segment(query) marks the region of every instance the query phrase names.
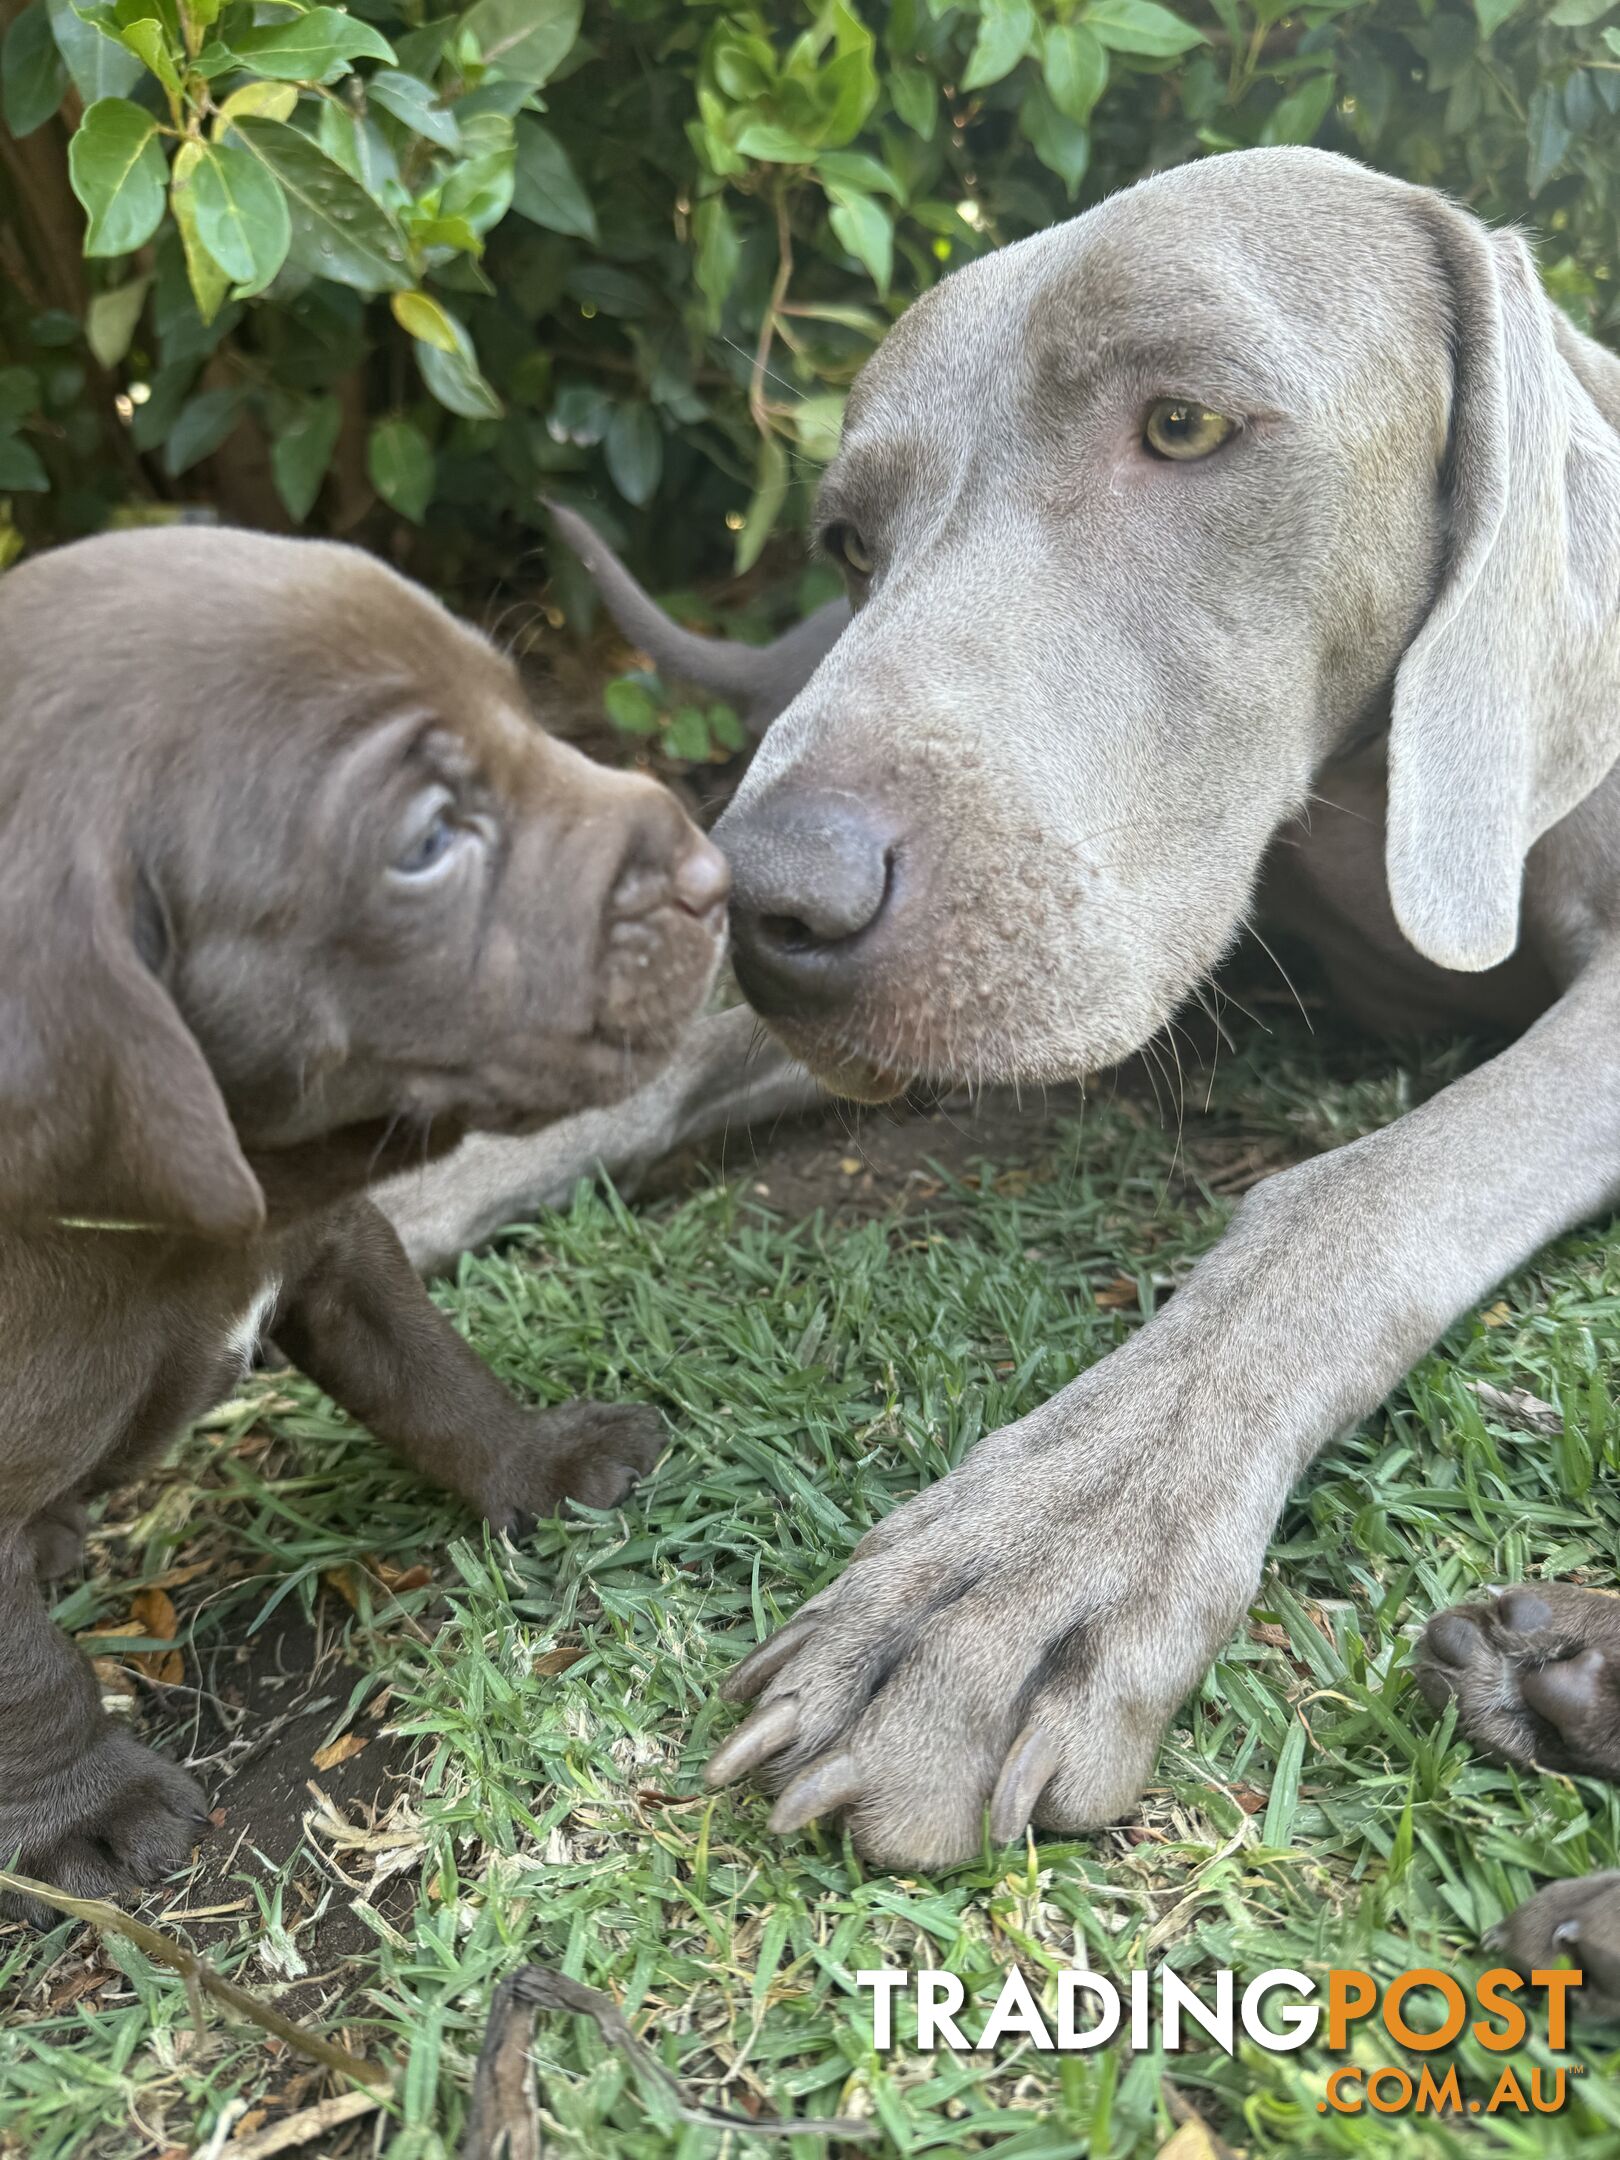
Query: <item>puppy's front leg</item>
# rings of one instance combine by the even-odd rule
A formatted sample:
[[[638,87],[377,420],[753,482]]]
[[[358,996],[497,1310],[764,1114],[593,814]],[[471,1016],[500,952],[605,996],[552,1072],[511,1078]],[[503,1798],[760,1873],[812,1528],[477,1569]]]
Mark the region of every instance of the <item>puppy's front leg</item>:
[[[113,1897],[132,1885],[153,1885],[182,1865],[208,1821],[203,1793],[193,1778],[136,1741],[103,1713],[94,1673],[52,1623],[36,1581],[34,1549],[25,1534],[11,1529],[0,1536],[0,1863],[81,1897]],[[55,1916],[29,1900],[0,1900],[0,1908],[44,1923]]]
[[[899,1508],[858,1547],[846,1572],[734,1672],[728,1692],[759,1705],[709,1765],[717,1785],[753,1769],[781,1792],[772,1824],[784,1832],[841,1809],[863,1851],[890,1864],[953,1864],[978,1851],[986,1802],[997,1841],[1019,1836],[1030,1821],[1064,1833],[1110,1820],[1131,1806],[1149,1775],[1165,1724],[1236,1627],[1260,1580],[1268,1537],[1291,1484],[1322,1444],[1374,1406],[1456,1316],[1558,1232],[1612,1204],[1620,1189],[1620,968],[1611,961],[1582,978],[1518,1043],[1394,1125],[1266,1181],[1164,1312],[1042,1409],[982,1441],[956,1472]]]
[[[430,1300],[389,1223],[364,1199],[334,1210],[298,1240],[269,1330],[283,1352],[348,1412],[425,1476],[459,1495],[500,1530],[517,1535],[570,1499],[595,1507],[614,1506],[657,1458],[663,1443],[663,1421],[650,1407],[575,1402],[540,1411],[521,1406]]]

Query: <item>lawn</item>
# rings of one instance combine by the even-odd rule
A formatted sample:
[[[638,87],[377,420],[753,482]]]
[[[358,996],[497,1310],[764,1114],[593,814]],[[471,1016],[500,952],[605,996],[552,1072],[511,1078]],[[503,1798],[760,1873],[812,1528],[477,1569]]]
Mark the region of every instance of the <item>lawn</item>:
[[[1381,1123],[1457,1066],[1460,1050],[1412,1063],[1311,1038],[1298,1018],[1246,1033],[1217,1066],[1134,1089],[965,1124],[958,1114],[741,1146],[679,1193],[634,1209],[599,1191],[463,1266],[444,1302],[503,1374],[538,1400],[590,1392],[663,1404],[670,1451],[624,1512],[545,1526],[523,1551],[490,1543],[287,1374],[260,1374],[158,1476],[114,1499],[62,1620],[99,1651],[106,1688],[205,1765],[222,1812],[196,1876],[148,1900],[143,1913],[296,2018],[395,2070],[387,2106],[320,2134],[306,2150],[420,2160],[455,2152],[493,1987],[527,1959],[606,1990],[698,2105],[869,2118],[872,2142],[770,2144],[690,2124],[579,2015],[543,2016],[535,2045],[550,2155],[856,2154],[1157,2155],[1206,2160],[1224,2144],[1254,2155],[1620,2154],[1620,2095],[1602,2034],[1575,2050],[1589,2067],[1562,2116],[1462,2123],[1319,2114],[1327,2055],[1179,2053],[876,2055],[858,1970],[892,1962],[956,1970],[987,2006],[1009,1961],[1036,1983],[1082,1960],[1113,1973],[1168,1958],[1183,1975],[1281,1966],[1480,1969],[1480,1934],[1542,1878],[1620,1864],[1620,1797],[1600,1785],[1493,1769],[1432,1723],[1405,1667],[1411,1636],[1432,1611],[1481,1585],[1546,1573],[1613,1582],[1620,1520],[1614,1399],[1620,1247],[1601,1231],[1566,1238],[1450,1334],[1387,1407],[1324,1457],[1288,1509],[1250,1625],[1177,1720],[1137,1817],[1095,1837],[1003,1852],[931,1881],[869,1874],[831,1831],[773,1840],[758,1795],[703,1795],[700,1764],[734,1719],[714,1692],[728,1666],[836,1571],[867,1525],[1125,1337],[1216,1235],[1237,1190],[1266,1167]],[[40,2160],[252,2152],[284,2114],[347,2088],[251,2028],[212,2012],[200,2031],[182,1982],[68,1920],[43,1939],[0,1930],[0,2147]],[[1530,1390],[1563,1412],[1560,1438],[1533,1437],[1481,1404],[1477,1382]]]

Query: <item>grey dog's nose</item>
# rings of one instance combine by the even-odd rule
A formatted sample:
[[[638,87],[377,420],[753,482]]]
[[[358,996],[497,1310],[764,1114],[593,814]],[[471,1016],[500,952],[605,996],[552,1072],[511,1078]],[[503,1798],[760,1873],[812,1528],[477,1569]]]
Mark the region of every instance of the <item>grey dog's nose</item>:
[[[781,790],[758,803],[733,807],[713,835],[732,863],[732,938],[738,975],[751,1002],[766,1015],[814,1009],[843,999],[860,938],[877,923],[889,898],[894,857],[892,835],[882,818],[854,795],[841,792]]]

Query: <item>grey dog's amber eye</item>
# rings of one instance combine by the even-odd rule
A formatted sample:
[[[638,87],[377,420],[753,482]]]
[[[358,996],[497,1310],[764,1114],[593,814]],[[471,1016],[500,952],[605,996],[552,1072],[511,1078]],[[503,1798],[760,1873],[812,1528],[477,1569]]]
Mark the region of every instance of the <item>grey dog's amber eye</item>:
[[[858,576],[870,576],[873,566],[872,557],[855,528],[847,524],[835,524],[827,529],[823,537],[823,543],[828,552],[845,567]]]
[[[1159,399],[1150,406],[1144,425],[1144,442],[1150,451],[1160,457],[1177,461],[1191,461],[1204,458],[1222,446],[1234,434],[1236,422],[1188,399]]]

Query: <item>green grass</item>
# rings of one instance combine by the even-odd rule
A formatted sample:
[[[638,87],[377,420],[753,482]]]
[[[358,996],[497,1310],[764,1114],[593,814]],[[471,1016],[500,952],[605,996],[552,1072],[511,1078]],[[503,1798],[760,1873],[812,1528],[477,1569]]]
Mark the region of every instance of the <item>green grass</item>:
[[[1296,1029],[1222,1061],[1208,1113],[1165,1128],[1133,1102],[1095,1102],[1080,1119],[1032,1121],[1023,1170],[946,1186],[923,1212],[853,1228],[775,1220],[750,1195],[750,1175],[638,1214],[600,1193],[462,1269],[445,1302],[501,1372],[540,1400],[587,1392],[663,1403],[673,1432],[665,1462],[624,1513],[544,1527],[527,1550],[496,1549],[297,1383],[264,1378],[125,1507],[63,1615],[75,1631],[122,1615],[131,1589],[209,1539],[230,1565],[176,1592],[191,1651],[243,1640],[277,1598],[333,1610],[321,1578],[346,1566],[358,1603],[330,1731],[386,1682],[388,1721],[423,1737],[424,1779],[405,1799],[363,1950],[328,1985],[324,2027],[400,2066],[387,2117],[312,2149],[422,2160],[454,2152],[492,1985],[523,1958],[553,1964],[612,1994],[698,2101],[873,2118],[879,2155],[983,2151],[1021,2160],[1158,2153],[1178,2094],[1232,2145],[1261,2155],[1620,2154],[1612,2034],[1576,2048],[1591,2068],[1562,2116],[1463,2124],[1318,2115],[1326,2053],[1047,2056],[1013,2045],[988,2056],[874,2055],[858,1969],[894,1961],[956,1970],[987,2007],[1009,1960],[1035,1982],[1083,1959],[1115,1973],[1166,1957],[1189,1978],[1218,1967],[1482,1968],[1481,1932],[1543,1878],[1620,1864],[1620,1796],[1598,1785],[1491,1768],[1427,1716],[1404,1664],[1412,1634],[1432,1611],[1480,1585],[1544,1572],[1613,1582],[1620,1517],[1614,1375],[1620,1247],[1603,1231],[1569,1236],[1454,1330],[1385,1409],[1324,1457],[1285,1515],[1254,1621],[1177,1720],[1137,1819],[1104,1835],[1001,1853],[932,1881],[868,1873],[833,1833],[774,1841],[757,1795],[704,1797],[697,1772],[733,1716],[714,1701],[726,1667],[833,1575],[868,1524],[1121,1340],[1142,1315],[1098,1308],[1092,1292],[1127,1274],[1149,1303],[1216,1237],[1226,1209],[1199,1182],[1248,1143],[1323,1146],[1392,1115],[1455,1069],[1457,1052],[1399,1074],[1386,1056],[1323,1052]],[[0,1935],[0,1986],[12,2008],[0,2049],[0,2136],[33,2160],[91,2160],[204,2145],[228,2104],[285,2094],[294,2066],[217,2020],[198,2038],[182,1987],[121,1947],[96,2009],[48,2003],[81,1932],[66,1924],[44,1940]],[[717,2154],[720,2134],[677,2123],[581,2018],[541,2021],[536,2050],[552,2153],[620,2156]],[[310,1916],[285,1876],[243,1854],[246,1912],[190,1929],[213,1962],[260,1989],[284,1984]],[[1563,1408],[1563,1438],[1536,1440],[1482,1414],[1470,1380],[1529,1388]],[[391,1595],[366,1556],[431,1565],[431,1583]],[[372,1855],[335,1854],[362,1889]],[[734,2153],[826,2150],[731,2140]],[[321,1862],[331,1899],[357,1895]]]

